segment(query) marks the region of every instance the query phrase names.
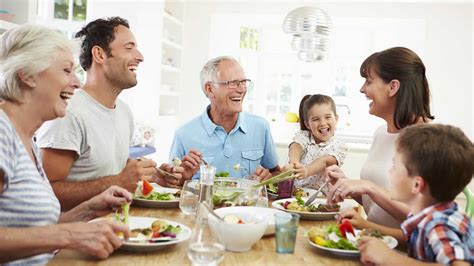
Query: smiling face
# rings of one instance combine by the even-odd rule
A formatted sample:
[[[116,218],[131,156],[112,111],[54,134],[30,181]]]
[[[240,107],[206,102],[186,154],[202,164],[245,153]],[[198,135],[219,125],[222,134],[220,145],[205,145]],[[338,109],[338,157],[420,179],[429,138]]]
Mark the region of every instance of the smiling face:
[[[307,115],[306,125],[311,131],[316,143],[327,142],[335,133],[337,122],[337,116],[333,113],[332,107],[330,103],[323,103],[321,104],[314,104],[308,111]]]
[[[67,102],[73,94],[75,89],[80,86],[80,82],[74,72],[74,61],[72,53],[69,51],[63,51],[59,50],[56,55],[55,58],[50,67],[38,74],[35,79],[35,84],[32,90],[34,100],[42,106],[41,110],[45,112],[44,116],[45,120],[49,120],[65,116],[66,112]]]
[[[383,81],[372,69],[369,75],[360,90],[361,93],[365,94],[366,98],[370,101],[369,106],[369,113],[385,120],[392,119],[395,106],[395,97],[389,97],[390,84]]]
[[[108,57],[104,66],[105,75],[110,82],[116,87],[122,89],[127,89],[133,87],[137,84],[137,76],[135,72],[139,64],[144,61],[142,54],[137,48],[137,44],[134,36],[128,28],[122,25],[116,26],[115,38],[109,45],[111,56]]]
[[[236,89],[229,88],[227,84],[210,83],[207,92],[209,98],[211,102],[211,106],[217,110],[221,115],[230,116],[234,116],[242,111],[243,100],[247,91],[246,86],[240,85]],[[236,80],[242,80],[246,79],[244,71],[238,62],[231,60],[224,60],[219,63],[217,76],[215,81],[222,82]]]

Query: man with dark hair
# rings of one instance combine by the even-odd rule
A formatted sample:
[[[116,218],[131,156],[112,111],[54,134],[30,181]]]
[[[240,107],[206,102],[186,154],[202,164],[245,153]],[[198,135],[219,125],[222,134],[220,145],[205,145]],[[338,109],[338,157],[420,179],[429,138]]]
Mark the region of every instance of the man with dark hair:
[[[100,193],[113,184],[121,186],[131,191],[135,190],[137,182],[143,179],[156,181],[162,177],[158,175],[155,162],[151,160],[136,160],[128,159],[130,142],[133,134],[133,119],[131,111],[125,103],[118,99],[118,95],[124,90],[133,87],[137,84],[136,70],[138,66],[144,59],[137,47],[137,43],[126,20],[118,17],[114,17],[106,19],[98,19],[89,23],[76,34],[82,41],[81,53],[80,57],[81,65],[87,72],[87,77],[82,89],[77,90],[69,103],[66,116],[43,126],[38,134],[38,143],[42,150],[42,156],[45,171],[60,202],[63,209],[67,210]],[[178,179],[182,176],[178,173],[179,169],[174,169],[169,165],[163,164],[160,168],[166,171],[175,171]]]

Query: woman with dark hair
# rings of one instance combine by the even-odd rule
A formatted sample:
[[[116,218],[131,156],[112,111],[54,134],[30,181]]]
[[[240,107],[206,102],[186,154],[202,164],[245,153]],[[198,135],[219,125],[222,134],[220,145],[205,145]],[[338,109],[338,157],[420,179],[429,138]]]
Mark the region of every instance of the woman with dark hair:
[[[361,170],[360,180],[348,179],[337,166],[331,166],[326,169],[327,176],[332,179],[332,185],[328,195],[330,201],[341,201],[349,195],[362,203],[368,216],[368,221],[360,219],[360,216],[352,212],[345,213],[345,217],[350,218],[352,223],[357,227],[378,227],[376,224],[394,228],[400,228],[400,222],[407,218],[408,208],[404,204],[391,200],[389,194],[390,186],[388,174],[395,148],[395,142],[401,130],[409,125],[427,123],[435,118],[430,112],[430,93],[428,83],[425,74],[425,66],[419,57],[412,51],[403,47],[394,47],[371,55],[361,64],[360,73],[366,80],[360,91],[371,101],[369,105],[369,113],[385,120],[386,124],[377,129],[374,135],[372,146],[369,151],[367,159]]]

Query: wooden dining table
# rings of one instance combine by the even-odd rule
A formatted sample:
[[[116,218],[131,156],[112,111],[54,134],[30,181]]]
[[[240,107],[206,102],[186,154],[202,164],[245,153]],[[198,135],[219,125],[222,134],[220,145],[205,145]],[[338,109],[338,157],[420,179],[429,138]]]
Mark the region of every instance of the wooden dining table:
[[[314,226],[322,226],[337,222],[334,220],[318,221],[306,220],[300,220],[297,235],[294,254],[280,254],[276,252],[274,235],[264,237],[254,244],[250,251],[241,253],[231,252],[226,251],[223,260],[219,265],[320,265],[342,266],[355,265],[360,265],[359,259],[355,258],[342,258],[314,248],[308,242],[305,231]],[[167,246],[166,248],[150,252],[133,252],[117,250],[106,259],[101,260],[77,251],[67,250],[62,250],[50,261],[49,265],[150,265],[191,265],[191,261],[186,257],[189,240],[173,245]],[[181,212],[179,208],[149,208],[132,205],[130,209],[130,215],[159,218],[175,221],[183,224],[193,229],[194,218],[186,215]]]

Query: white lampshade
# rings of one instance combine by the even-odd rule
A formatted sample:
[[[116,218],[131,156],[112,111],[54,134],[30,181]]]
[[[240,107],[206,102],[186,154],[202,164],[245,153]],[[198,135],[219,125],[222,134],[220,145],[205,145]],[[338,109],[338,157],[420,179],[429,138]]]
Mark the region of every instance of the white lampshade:
[[[329,37],[332,27],[332,22],[328,14],[324,11],[315,7],[301,7],[291,11],[285,18],[283,22],[283,31],[294,36],[292,43],[292,48],[298,52],[298,58],[307,62],[311,62],[325,60],[329,45]]]

